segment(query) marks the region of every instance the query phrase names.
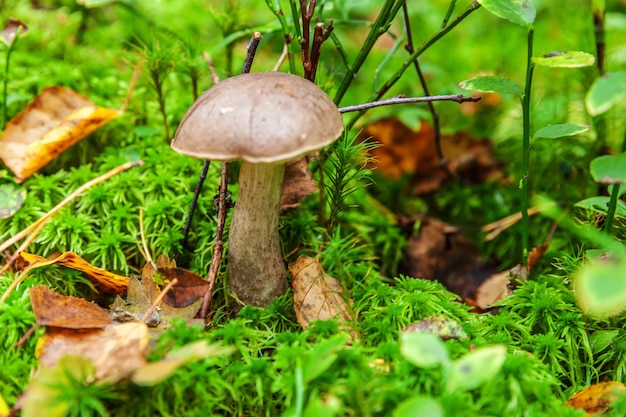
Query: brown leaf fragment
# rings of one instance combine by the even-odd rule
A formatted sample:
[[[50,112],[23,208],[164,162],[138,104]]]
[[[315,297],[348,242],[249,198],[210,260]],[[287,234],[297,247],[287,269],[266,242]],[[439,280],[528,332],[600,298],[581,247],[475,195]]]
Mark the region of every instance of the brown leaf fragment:
[[[300,256],[295,262],[289,265],[289,270],[293,277],[294,301],[294,307],[298,323],[306,330],[312,321],[319,320],[326,320],[337,318],[341,321],[351,322],[348,306],[343,295],[343,289],[339,281],[325,274],[317,260],[306,256]]]
[[[29,293],[34,314],[39,325],[56,327],[70,329],[100,329],[105,327],[111,323],[107,310],[83,299],[61,295],[41,285],[29,288]]]
[[[120,115],[120,111],[96,106],[86,97],[77,93],[70,89],[58,86],[59,87],[47,87],[12,120],[7,124],[6,128],[0,135],[0,158],[15,175],[15,180],[20,183],[44,166],[65,150],[79,141],[86,136]]]
[[[178,282],[165,296],[163,301],[171,307],[180,308],[189,306],[204,296],[209,287],[209,283],[197,274],[182,268],[158,268],[158,272],[164,276],[166,280],[170,281],[176,278]]]
[[[11,45],[14,41],[19,31],[20,36],[26,34],[28,31],[28,27],[24,23],[17,19],[10,17],[5,27],[0,33],[0,37],[6,45]]]
[[[391,179],[395,179],[411,174],[413,194],[422,195],[437,191],[449,176],[441,164],[434,140],[434,132],[431,126],[422,122],[419,130],[414,131],[395,118],[385,118],[377,121],[367,126],[362,133],[361,138],[371,138],[382,145],[374,148],[369,155],[373,157],[369,164],[370,168],[374,168],[383,175]],[[501,163],[493,156],[492,146],[489,140],[474,138],[463,132],[459,132],[453,135],[442,135],[441,140],[442,150],[451,171],[455,172],[464,182],[481,183],[502,178]]]
[[[456,321],[446,316],[440,315],[436,315],[423,319],[406,327],[401,331],[406,332],[418,332],[432,334],[438,336],[443,340],[454,339],[468,339],[468,337],[460,324]]]
[[[575,408],[584,410],[589,415],[593,416],[605,413],[618,398],[623,395],[626,390],[626,386],[620,382],[612,381],[592,385],[586,389],[578,392],[565,403]]]
[[[45,367],[52,367],[63,357],[67,355],[79,356],[88,359],[94,366],[96,370],[96,380],[104,382],[115,383],[130,376],[134,370],[144,365],[147,352],[148,340],[148,329],[144,323],[124,323],[122,324],[113,324],[103,329],[82,331],[54,328],[48,328],[40,349],[40,364]]]
[[[549,241],[539,245],[532,249],[528,255],[528,268],[529,272],[533,270],[539,263],[546,252],[549,245]]]
[[[280,212],[283,213],[291,209],[297,208],[300,204],[303,198],[313,193],[318,190],[316,183],[313,179],[308,165],[309,161],[308,157],[304,157],[292,162],[287,163],[282,188],[282,192],[280,206]]]
[[[474,297],[478,287],[484,280],[495,272],[495,268],[481,258],[478,250],[473,243],[453,226],[432,218],[422,218],[417,232],[413,232],[409,239],[404,258],[400,266],[401,273],[412,277],[439,281],[451,291],[457,294],[464,299]],[[407,226],[413,226],[413,222]]]

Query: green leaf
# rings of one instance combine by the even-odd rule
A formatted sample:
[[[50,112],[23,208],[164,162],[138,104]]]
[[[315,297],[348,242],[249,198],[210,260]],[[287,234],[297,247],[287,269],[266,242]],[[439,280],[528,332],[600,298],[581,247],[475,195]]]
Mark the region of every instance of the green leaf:
[[[305,363],[303,369],[303,375],[307,383],[312,381],[327,371],[337,359],[340,351],[344,349],[347,339],[345,335],[340,334],[323,342],[314,349]]]
[[[619,335],[620,331],[619,329],[615,329],[611,330],[600,330],[593,333],[589,338],[589,343],[593,352],[596,353],[600,353],[606,349],[612,344],[614,339]]]
[[[406,332],[401,334],[400,341],[400,350],[405,359],[414,365],[421,368],[428,368],[448,364],[450,361],[446,348],[442,341],[435,335],[416,332]]]
[[[549,125],[541,128],[537,131],[533,137],[534,139],[543,138],[551,138],[549,139],[571,136],[588,131],[591,127],[589,125],[575,124],[567,123],[565,124],[561,124]]]
[[[591,54],[579,51],[572,51],[566,52],[560,51],[556,51],[547,54],[542,57],[533,57],[532,60],[534,64],[541,66],[555,68],[577,68],[590,66],[595,63],[595,57]]]
[[[477,0],[481,5],[491,13],[499,17],[510,21],[524,27],[531,27],[534,21],[536,14],[536,10],[531,0]]]
[[[23,204],[26,194],[26,190],[19,188],[15,183],[8,183],[0,185],[0,218],[7,218],[13,215]]]
[[[606,155],[598,157],[592,160],[590,164],[590,172],[595,181],[602,184],[620,184],[626,182],[626,152],[619,155]]]
[[[446,392],[467,391],[477,388],[494,377],[499,372],[506,357],[506,347],[502,345],[494,345],[481,348],[467,354],[463,357],[453,362],[446,384]]]
[[[505,77],[491,76],[478,76],[459,82],[458,87],[468,90],[483,92],[492,92],[504,94],[514,94],[520,96],[522,94],[518,86],[511,80]]]
[[[626,96],[626,72],[612,72],[604,75],[596,80],[592,85],[586,97],[585,102],[589,115],[596,116],[605,112],[611,108],[618,101]]]
[[[576,207],[606,215],[610,199],[610,197],[606,196],[596,196],[594,197],[588,198],[580,201],[575,204]],[[621,200],[618,200],[616,209],[615,216],[619,218],[626,218],[626,203]]]
[[[430,397],[422,396],[418,396],[406,400],[399,404],[392,414],[393,417],[412,417],[417,416],[440,417],[444,417],[443,407],[439,401]]]
[[[615,262],[610,260],[608,261],[597,261],[591,262],[579,270],[575,275],[574,285],[576,298],[584,313],[597,318],[603,318],[619,314],[626,309],[626,261]]]

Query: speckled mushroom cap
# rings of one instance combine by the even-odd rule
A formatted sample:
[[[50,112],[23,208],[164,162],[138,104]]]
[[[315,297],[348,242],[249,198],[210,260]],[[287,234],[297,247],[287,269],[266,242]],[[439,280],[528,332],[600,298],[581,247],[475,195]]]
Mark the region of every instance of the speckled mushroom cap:
[[[195,158],[218,160],[234,160],[241,159],[255,163],[264,162],[268,163],[288,161],[322,148],[335,140],[343,130],[343,123],[337,107],[324,92],[313,83],[301,77],[279,72],[264,72],[239,75],[222,81],[204,93],[187,112],[180,124],[171,145],[175,151]]]

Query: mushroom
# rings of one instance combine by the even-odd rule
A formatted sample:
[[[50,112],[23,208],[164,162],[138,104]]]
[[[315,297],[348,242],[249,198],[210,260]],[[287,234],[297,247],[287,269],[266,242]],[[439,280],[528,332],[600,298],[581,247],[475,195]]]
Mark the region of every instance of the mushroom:
[[[189,109],[179,126],[171,145],[175,151],[196,158],[227,161],[242,159],[239,177],[239,191],[229,231],[228,246],[229,281],[231,289],[243,303],[265,307],[277,296],[285,292],[287,285],[286,272],[279,239],[279,210],[285,163],[322,148],[337,139],[343,130],[343,123],[337,107],[324,92],[313,83],[298,76],[276,72],[241,74],[222,81],[204,93]]]

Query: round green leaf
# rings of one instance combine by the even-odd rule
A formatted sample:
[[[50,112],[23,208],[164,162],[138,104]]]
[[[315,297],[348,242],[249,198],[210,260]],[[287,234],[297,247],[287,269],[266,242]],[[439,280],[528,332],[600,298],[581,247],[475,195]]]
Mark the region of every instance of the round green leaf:
[[[521,92],[517,85],[511,80],[505,77],[491,76],[478,76],[459,82],[458,87],[468,90],[483,92],[492,92],[504,94],[513,94],[521,96]]]
[[[510,21],[524,27],[530,27],[534,22],[536,14],[536,10],[531,0],[477,0],[481,5],[491,13],[499,17]]]
[[[597,261],[589,264],[580,269],[575,276],[575,292],[577,300],[580,305],[582,310],[588,315],[600,318],[616,315],[626,310],[626,262],[622,261],[618,263]]]
[[[449,359],[447,351],[442,341],[437,336],[430,334],[415,332],[406,332],[401,334],[400,341],[400,350],[405,359],[417,367],[426,368],[442,365],[449,363]]]
[[[27,192],[13,183],[0,184],[0,218],[7,218],[13,215],[23,204]]]
[[[590,66],[595,63],[595,57],[591,54],[579,51],[572,51],[566,52],[560,51],[556,51],[547,54],[542,57],[533,57],[532,60],[534,64],[541,66],[555,68],[577,68]]]
[[[619,155],[606,155],[598,157],[591,161],[590,166],[590,172],[594,180],[599,183],[606,184],[617,184],[626,183],[626,152]]]
[[[592,116],[596,116],[605,112],[611,108],[618,101],[626,96],[626,72],[612,72],[604,75],[596,80],[591,87],[586,97],[585,102],[588,111]]]
[[[575,124],[568,123],[562,124],[549,125],[539,129],[533,137],[534,139],[543,138],[559,138],[569,136],[571,136],[588,131],[591,127],[589,125]]]
[[[576,207],[606,215],[610,199],[610,197],[604,196],[595,196],[580,201],[575,204]],[[622,200],[618,200],[615,215],[615,217],[622,218],[626,218],[626,204]]]
[[[506,357],[506,347],[502,345],[493,345],[478,349],[453,362],[446,384],[446,390],[450,392],[471,390],[477,388],[494,377],[499,372]]]
[[[430,397],[422,396],[410,398],[404,401],[393,411],[392,416],[395,417],[412,417],[417,416],[440,417],[444,417],[443,407],[439,401]]]

